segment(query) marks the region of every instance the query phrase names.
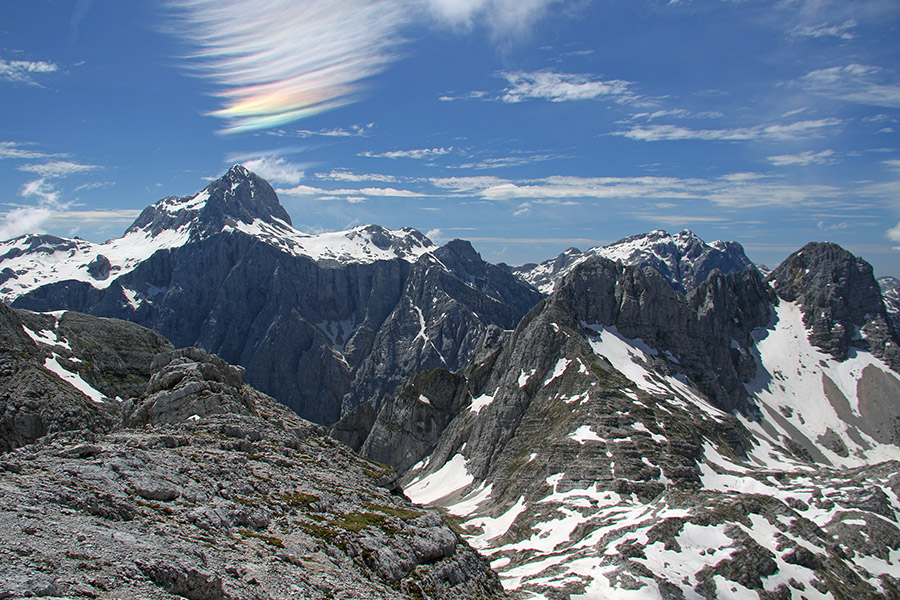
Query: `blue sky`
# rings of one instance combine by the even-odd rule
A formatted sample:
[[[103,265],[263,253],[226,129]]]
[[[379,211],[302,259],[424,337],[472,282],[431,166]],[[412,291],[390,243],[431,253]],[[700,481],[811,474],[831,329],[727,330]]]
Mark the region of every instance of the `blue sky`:
[[[420,229],[439,243],[455,238],[469,239],[488,261],[516,264],[544,260],[573,245],[582,249],[653,229],[692,230],[705,239],[738,240],[753,260],[773,266],[809,240],[832,240],[871,261],[878,275],[900,275],[900,3],[894,0],[176,0],[165,2],[104,0],[4,0],[0,7],[0,238],[38,231],[99,241],[119,236],[142,208],[164,196],[192,194],[239,161],[271,181],[298,229],[312,233],[368,223]]]

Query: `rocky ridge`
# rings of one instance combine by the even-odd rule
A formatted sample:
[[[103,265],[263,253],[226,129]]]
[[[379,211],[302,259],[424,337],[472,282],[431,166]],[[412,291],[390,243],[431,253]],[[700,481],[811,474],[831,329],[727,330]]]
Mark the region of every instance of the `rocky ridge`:
[[[398,483],[415,501],[442,507],[457,517],[471,544],[490,556],[505,585],[529,598],[609,597],[624,598],[826,598],[900,598],[895,562],[900,550],[900,428],[900,377],[883,358],[859,344],[844,358],[835,357],[808,324],[810,306],[783,298],[752,269],[727,275],[715,271],[688,295],[677,292],[652,271],[593,258],[574,268],[550,297],[533,310],[510,335],[499,335],[461,371],[422,373],[367,420],[372,425],[361,446],[368,455],[408,469]],[[743,388],[746,409],[735,415],[695,366],[704,351],[717,368],[731,367],[733,389]],[[840,282],[845,262],[827,259],[809,268]]]
[[[627,237],[606,246],[598,246],[583,252],[575,248],[570,248],[554,258],[540,263],[511,268],[512,272],[546,294],[551,294],[557,283],[577,265],[592,257],[602,257],[636,267],[651,267],[666,279],[673,288],[686,293],[699,286],[716,269],[728,274],[739,271],[756,269],[737,242],[715,241],[707,243],[687,229],[673,235],[659,229],[648,233]]]
[[[0,597],[30,597],[252,599],[276,597],[393,599],[414,598],[504,598],[495,573],[436,513],[415,506],[378,485],[391,470],[356,455],[325,435],[324,429],[302,419],[243,382],[241,369],[195,348],[159,353],[148,368],[146,389],[141,395],[106,407],[104,423],[75,418],[47,434],[0,456]],[[4,341],[15,340],[14,349],[34,350],[15,312],[2,307]],[[77,389],[61,379],[46,399],[80,408]]]

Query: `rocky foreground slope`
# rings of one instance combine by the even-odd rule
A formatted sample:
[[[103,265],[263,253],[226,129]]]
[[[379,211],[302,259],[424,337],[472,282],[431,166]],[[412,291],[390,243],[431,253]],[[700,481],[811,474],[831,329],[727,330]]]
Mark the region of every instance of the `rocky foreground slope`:
[[[243,382],[242,370],[198,349],[165,350],[151,359],[145,353],[148,344],[167,345],[158,335],[130,324],[65,313],[57,317],[14,311],[0,305],[4,368],[0,375],[4,452],[0,457],[0,598],[38,597],[167,599],[360,598],[504,598],[496,574],[436,513],[413,505],[379,485],[390,469],[359,457],[326,435],[322,428],[304,420]],[[115,329],[116,335],[106,341],[106,365],[122,376],[118,387],[111,381],[89,383],[77,368],[89,360],[76,349],[90,346],[77,332],[99,336]],[[122,401],[109,399],[134,388],[142,377],[142,393]]]
[[[594,257],[580,264],[510,334],[499,334],[462,371],[420,373],[374,416],[360,446],[367,455],[406,470],[399,483],[414,501],[443,508],[456,517],[471,544],[489,556],[505,587],[529,598],[703,599],[900,598],[900,378],[896,365],[898,345],[869,266],[833,244],[811,244],[794,254],[765,280],[753,269],[726,274],[715,271],[687,294],[674,289],[658,272]]]

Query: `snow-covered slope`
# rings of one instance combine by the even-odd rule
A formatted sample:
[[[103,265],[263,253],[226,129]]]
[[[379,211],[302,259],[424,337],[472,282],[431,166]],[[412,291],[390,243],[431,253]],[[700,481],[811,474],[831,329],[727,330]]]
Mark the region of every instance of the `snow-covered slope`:
[[[604,288],[584,264],[567,277],[553,296],[519,326],[508,342],[487,351],[468,367],[454,400],[461,407],[433,449],[403,477],[404,491],[415,501],[445,508],[458,519],[471,544],[489,556],[507,588],[529,599],[638,599],[900,598],[900,399],[900,375],[859,341],[838,358],[812,344],[813,330],[804,324],[804,306],[772,296],[768,323],[747,323],[751,361],[743,386],[757,412],[725,413],[697,388],[686,363],[696,359],[644,339],[601,317],[622,314],[595,292]],[[721,324],[737,318],[738,304],[717,301],[707,311],[721,313]],[[648,322],[678,314],[651,302],[640,319]],[[735,359],[746,341],[738,335],[732,341]],[[683,347],[700,331],[688,324]],[[420,395],[437,398],[440,394],[420,384]],[[740,280],[739,273],[711,285]],[[621,280],[635,281],[627,269]],[[837,260],[827,268],[844,268]],[[708,294],[703,284],[695,295]]]
[[[577,265],[591,257],[602,257],[628,265],[641,267],[650,266],[667,278],[672,286],[682,291],[688,291],[697,287],[713,269],[719,269],[726,273],[755,268],[738,243],[721,241],[705,242],[688,229],[675,234],[670,234],[662,230],[656,230],[645,234],[628,237],[606,246],[595,247],[583,252],[572,247],[555,258],[536,264],[525,265],[513,269],[514,273],[546,294],[550,294],[558,281]]]
[[[26,235],[0,243],[0,299],[8,302],[43,285],[63,281],[83,281],[98,289],[106,289],[117,277],[127,274],[158,251],[174,249],[221,233],[238,232],[255,238],[294,256],[308,257],[318,262],[367,263],[398,258],[410,262],[437,247],[416,229],[406,228],[394,231],[375,225],[359,226],[348,230],[312,235],[294,229],[267,183],[237,164],[222,178],[212,183],[196,195],[188,197],[166,197],[145,210],[123,236],[103,243],[93,243],[79,239],[64,239],[46,235]]]

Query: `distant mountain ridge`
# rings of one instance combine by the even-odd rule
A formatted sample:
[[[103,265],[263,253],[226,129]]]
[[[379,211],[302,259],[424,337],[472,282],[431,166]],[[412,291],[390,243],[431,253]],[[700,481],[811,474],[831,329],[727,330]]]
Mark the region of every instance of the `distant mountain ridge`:
[[[129,320],[160,332],[180,347],[197,344],[247,369],[246,380],[314,422],[330,424],[358,403],[377,401],[417,369],[437,367],[459,368],[480,345],[489,327],[511,328],[541,298],[539,293],[504,270],[486,264],[467,242],[453,242],[440,249],[415,229],[389,230],[373,224],[346,231],[309,236],[296,230],[268,183],[238,164],[193,197],[167,197],[144,210],[124,236],[101,244],[43,236],[25,236],[0,244],[0,296],[17,307],[40,311],[68,310]]]
[[[655,230],[648,233],[627,237],[606,246],[598,246],[583,252],[575,248],[570,248],[554,258],[538,264],[531,264],[511,268],[512,272],[546,294],[550,294],[558,282],[577,265],[591,257],[598,256],[636,267],[651,267],[659,273],[676,289],[686,292],[698,287],[715,268],[727,274],[744,270],[754,270],[755,266],[746,256],[741,245],[736,242],[715,241],[706,243],[690,230],[684,230],[673,235],[661,230]]]

